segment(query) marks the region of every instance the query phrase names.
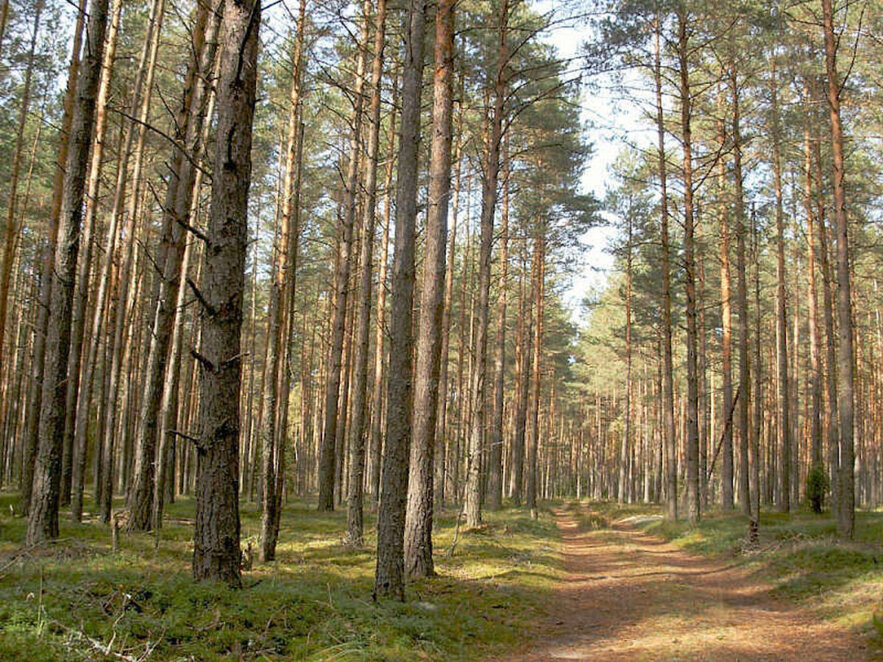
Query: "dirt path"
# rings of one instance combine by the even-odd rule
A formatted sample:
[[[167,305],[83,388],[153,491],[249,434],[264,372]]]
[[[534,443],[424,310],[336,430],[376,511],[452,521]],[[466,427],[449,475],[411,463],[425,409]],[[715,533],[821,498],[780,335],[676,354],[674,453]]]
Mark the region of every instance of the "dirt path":
[[[686,553],[656,538],[623,524],[615,524],[612,529],[581,533],[573,515],[561,510],[555,514],[563,536],[567,576],[562,585],[542,634],[525,653],[505,659],[520,662],[555,660],[793,660],[803,662],[834,661],[848,662],[869,659],[869,653],[855,635],[826,623],[819,622],[812,614],[772,597],[769,586],[746,570]]]

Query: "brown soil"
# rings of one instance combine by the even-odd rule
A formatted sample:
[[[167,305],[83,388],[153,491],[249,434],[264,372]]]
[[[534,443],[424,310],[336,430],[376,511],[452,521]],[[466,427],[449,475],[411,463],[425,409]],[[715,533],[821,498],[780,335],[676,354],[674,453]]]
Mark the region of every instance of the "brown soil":
[[[792,660],[802,662],[872,660],[872,654],[856,635],[829,622],[820,621],[816,614],[773,597],[770,585],[746,568],[689,554],[665,542],[621,522],[608,529],[582,533],[573,515],[561,510],[555,514],[563,536],[566,577],[562,582],[549,609],[548,621],[540,624],[539,635],[522,653],[506,657],[507,662],[534,662],[549,660]]]

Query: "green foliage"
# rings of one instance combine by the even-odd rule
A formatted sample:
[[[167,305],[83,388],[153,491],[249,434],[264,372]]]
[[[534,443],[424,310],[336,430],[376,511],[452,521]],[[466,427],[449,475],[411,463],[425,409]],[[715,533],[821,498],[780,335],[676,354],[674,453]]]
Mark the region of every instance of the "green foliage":
[[[304,502],[288,503],[283,516],[277,561],[245,573],[242,591],[211,583],[193,584],[190,571],[193,502],[186,498],[170,506],[158,549],[154,551],[152,534],[122,534],[120,554],[111,553],[109,530],[92,519],[75,527],[62,515],[61,541],[53,546],[23,551],[24,520],[7,516],[15,498],[5,494],[0,500],[0,659],[60,660],[113,659],[98,647],[135,656],[151,649],[150,660],[458,660],[506,652],[522,642],[525,628],[548,601],[553,584],[562,574],[554,524],[549,516],[535,522],[519,510],[488,514],[485,528],[461,535],[451,558],[446,556],[454,537],[454,515],[442,512],[436,524],[437,577],[410,584],[406,603],[370,601],[374,566],[372,531],[365,548],[353,549],[342,543],[345,513],[320,514]],[[243,539],[253,539],[259,530],[259,512],[252,504],[242,505]],[[374,526],[370,514],[365,525]]]
[[[823,508],[825,496],[830,486],[827,473],[822,465],[816,464],[809,472],[806,479],[806,498],[813,512],[817,514],[821,514]]]

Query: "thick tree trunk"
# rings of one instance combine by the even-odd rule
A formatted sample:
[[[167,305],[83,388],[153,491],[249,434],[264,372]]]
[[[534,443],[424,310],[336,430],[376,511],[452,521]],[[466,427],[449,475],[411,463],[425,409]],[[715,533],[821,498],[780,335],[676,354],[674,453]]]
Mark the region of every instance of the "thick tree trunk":
[[[839,396],[838,401],[839,423],[839,453],[840,463],[838,480],[837,529],[840,536],[846,539],[853,538],[855,519],[854,379],[853,325],[852,318],[850,258],[848,223],[844,185],[844,137],[840,109],[840,80],[837,70],[837,45],[835,38],[832,0],[822,0],[827,80],[827,97],[830,115],[833,162],[833,180],[837,279],[837,317],[839,330],[838,355]]]
[[[183,152],[176,149],[165,200],[159,263],[162,270],[155,302],[142,401],[136,427],[134,479],[127,503],[130,513],[129,527],[135,530],[147,530],[152,520],[157,437],[164,378],[176,311],[175,304],[180,283],[186,241],[191,219],[191,204],[197,172],[194,162],[200,146],[210,90],[208,83],[215,56],[221,6],[211,9],[203,4],[199,10],[193,42],[193,50],[196,56],[189,69],[178,123],[183,139]]]
[[[81,0],[74,30],[65,96],[58,154],[54,173],[52,207],[49,222],[48,240],[42,249],[40,289],[31,361],[31,374],[29,379],[22,449],[21,492],[22,512],[28,512],[32,491],[35,461],[39,440],[39,420],[41,405],[45,352],[52,282],[51,271],[53,267],[62,202],[65,171],[69,150],[72,123],[81,63],[80,54],[85,22],[87,0]]]
[[[226,0],[224,9],[223,44],[217,88],[217,142],[213,162],[212,197],[200,294],[202,309],[200,351],[196,354],[200,364],[200,416],[197,449],[196,503],[193,566],[194,580],[218,580],[240,587],[240,525],[238,503],[238,443],[240,431],[241,335],[245,264],[247,253],[247,214],[251,169],[252,129],[256,96],[257,60],[261,11],[259,0]]]
[[[433,484],[435,434],[437,420],[443,302],[446,271],[446,253],[448,210],[450,202],[454,58],[454,0],[440,0],[435,18],[435,65],[433,91],[433,113],[431,155],[429,169],[428,214],[425,230],[424,262],[416,354],[413,425],[405,534],[405,570],[409,577],[427,577],[435,574],[432,553]]]
[[[57,242],[52,273],[51,299],[48,316],[39,429],[39,444],[30,503],[26,544],[31,545],[58,537],[58,512],[60,491],[62,443],[64,430],[65,382],[69,351],[73,290],[77,261],[82,209],[93,129],[96,99],[100,80],[108,12],[108,0],[97,0],[90,7],[87,48],[83,56],[82,71],[77,82],[77,98],[74,104],[69,147],[65,164]]]
[[[412,311],[415,274],[416,202],[419,168],[420,123],[420,101],[423,76],[423,58],[426,17],[424,0],[411,0],[405,13],[403,29],[405,36],[399,153],[397,173],[395,243],[390,321],[390,349],[387,406],[387,427],[382,470],[380,506],[377,525],[377,561],[373,599],[386,597],[404,600],[405,578],[403,549],[409,463],[411,425]]]

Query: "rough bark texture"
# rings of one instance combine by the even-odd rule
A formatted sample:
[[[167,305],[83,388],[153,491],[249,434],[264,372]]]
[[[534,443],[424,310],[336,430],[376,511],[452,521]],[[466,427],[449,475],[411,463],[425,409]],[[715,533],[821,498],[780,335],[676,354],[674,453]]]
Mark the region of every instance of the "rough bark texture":
[[[180,284],[186,241],[188,237],[187,227],[191,225],[191,205],[197,173],[194,160],[200,147],[210,88],[209,82],[216,49],[221,7],[211,10],[202,4],[197,18],[193,46],[196,57],[190,66],[185,86],[183,107],[178,124],[182,127],[183,151],[176,149],[164,204],[162,234],[160,241],[160,262],[162,273],[158,283],[141,405],[135,435],[135,463],[132,487],[128,495],[129,527],[135,530],[147,530],[151,525],[153,510],[153,493],[160,408],[168,355],[177,309],[175,305]]]
[[[424,262],[416,354],[413,425],[405,536],[405,568],[408,577],[426,577],[434,574],[432,551],[433,477],[436,424],[437,420],[443,302],[446,271],[446,253],[448,210],[450,202],[454,56],[454,0],[440,0],[435,21],[435,58],[431,155],[429,169],[428,215],[425,230]]]
[[[240,334],[242,323],[245,263],[247,254],[247,213],[251,168],[252,127],[256,95],[258,36],[261,14],[259,1],[225,0],[224,33],[217,94],[218,115],[216,133],[218,137],[213,162],[212,197],[201,285],[201,320],[199,433],[197,442],[196,505],[193,563],[194,580],[221,580],[233,586],[240,586],[240,525],[238,505],[240,412],[239,403],[241,380]]]
[[[47,329],[39,426],[39,442],[29,511],[26,544],[31,545],[58,536],[58,515],[61,475],[61,460],[65,415],[66,380],[70,338],[73,291],[77,261],[89,151],[91,147],[96,99],[100,79],[108,12],[108,0],[97,0],[91,5],[87,45],[77,86],[77,96],[73,110],[70,139],[64,173],[57,241],[52,272],[51,298]]]
[[[87,0],[81,0],[74,30],[65,96],[59,147],[54,176],[52,207],[49,226],[48,240],[41,250],[41,278],[39,292],[39,301],[31,362],[31,372],[28,388],[22,455],[21,490],[22,512],[28,512],[32,492],[35,462],[38,445],[44,362],[52,282],[51,272],[53,268],[63,196],[65,169],[69,151],[71,131],[81,63],[80,54],[84,30]]]
[[[390,346],[386,434],[381,477],[381,495],[377,526],[377,561],[373,597],[404,599],[405,579],[403,550],[411,431],[412,306],[415,275],[416,201],[420,136],[420,94],[422,86],[426,6],[424,0],[411,0],[405,13],[403,29],[405,36],[399,154],[397,173],[395,241],[390,321]]]
[[[831,125],[831,135],[833,159],[833,178],[837,281],[837,317],[839,329],[838,356],[839,397],[838,401],[839,421],[839,453],[840,463],[838,481],[837,526],[838,532],[842,538],[852,538],[854,531],[855,488],[854,484],[855,462],[854,435],[854,378],[853,331],[849,256],[848,229],[844,183],[844,138],[840,112],[840,81],[837,70],[837,45],[835,41],[833,10],[831,0],[822,0],[827,78],[827,94]]]
[[[694,235],[693,170],[691,116],[692,101],[688,68],[688,17],[682,12],[678,16],[678,48],[682,143],[683,147],[684,204],[684,261],[686,300],[687,387],[686,418],[686,468],[688,516],[692,524],[698,523],[700,515],[699,462],[699,377],[697,344],[698,340],[695,245]]]
[[[385,46],[386,0],[378,0],[374,18],[375,26],[371,75],[370,131],[366,156],[365,197],[362,213],[362,225],[359,266],[359,296],[356,313],[352,414],[350,429],[350,476],[347,505],[347,536],[350,543],[359,546],[363,543],[363,503],[366,441],[370,431],[370,420],[367,409],[367,390],[372,291],[376,201],[377,197],[377,177],[381,115],[382,78]]]

